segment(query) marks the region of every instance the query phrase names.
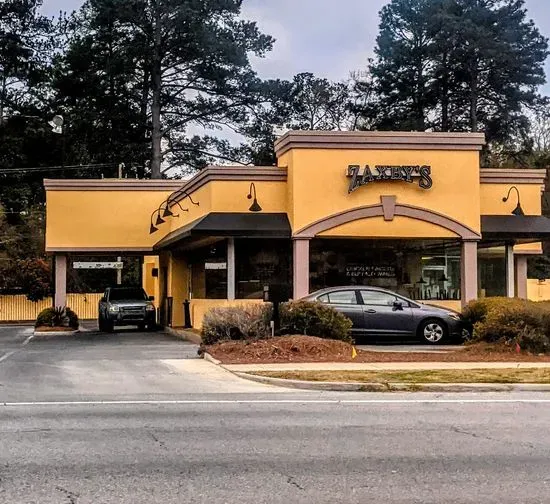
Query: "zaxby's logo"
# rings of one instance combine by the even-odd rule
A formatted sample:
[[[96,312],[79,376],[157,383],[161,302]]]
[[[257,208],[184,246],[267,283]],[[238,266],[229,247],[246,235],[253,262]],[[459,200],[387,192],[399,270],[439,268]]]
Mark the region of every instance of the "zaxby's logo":
[[[412,183],[417,180],[420,188],[425,189],[429,189],[434,185],[431,176],[431,167],[426,165],[420,166],[386,166],[376,165],[372,170],[368,164],[361,173],[360,165],[349,165],[347,172],[347,177],[350,178],[350,183],[348,193],[351,193],[360,187],[379,181],[402,181]]]

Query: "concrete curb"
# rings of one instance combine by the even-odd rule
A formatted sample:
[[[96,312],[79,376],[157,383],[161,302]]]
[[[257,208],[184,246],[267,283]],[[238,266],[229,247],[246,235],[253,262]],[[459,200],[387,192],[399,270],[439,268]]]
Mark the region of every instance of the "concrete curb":
[[[224,367],[226,366],[221,365],[221,361],[220,361],[216,359],[210,354],[206,352],[203,354],[203,358],[207,361],[219,366],[226,370],[232,372],[226,368]]]
[[[68,336],[72,336],[80,332],[80,329],[76,330],[70,331],[33,331],[33,335],[35,339],[47,339],[50,337]]]
[[[176,329],[167,327],[163,329],[165,333],[184,341],[189,341],[195,344],[200,345],[202,344],[202,338],[198,335],[190,331],[187,331],[183,329]]]
[[[401,392],[405,391],[424,392],[550,392],[550,384],[505,384],[479,383],[457,383],[453,384],[439,383],[427,384],[405,383],[369,383],[347,382],[317,382],[283,379],[255,375],[248,373],[231,371],[236,375],[248,380],[281,387],[306,390],[360,392]]]

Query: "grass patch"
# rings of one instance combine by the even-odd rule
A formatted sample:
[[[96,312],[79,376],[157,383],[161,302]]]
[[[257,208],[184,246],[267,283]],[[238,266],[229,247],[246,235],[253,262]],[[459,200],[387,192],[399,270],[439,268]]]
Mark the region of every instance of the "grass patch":
[[[529,368],[527,369],[475,369],[404,371],[363,371],[359,370],[345,371],[277,371],[253,372],[252,374],[267,377],[318,382],[344,382],[367,383],[409,383],[413,384],[438,383],[496,383],[503,384],[526,383],[550,384],[550,368]]]

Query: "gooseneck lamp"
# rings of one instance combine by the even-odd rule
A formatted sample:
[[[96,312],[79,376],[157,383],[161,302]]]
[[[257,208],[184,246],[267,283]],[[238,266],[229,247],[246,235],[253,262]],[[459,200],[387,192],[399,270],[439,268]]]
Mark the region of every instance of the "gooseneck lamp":
[[[250,208],[249,207],[249,211],[254,212],[258,212],[262,211],[262,207],[258,204],[257,197],[256,188],[254,183],[251,183],[249,193],[247,197],[248,199],[252,199],[253,197],[253,202]]]
[[[506,203],[509,199],[512,191],[515,190],[515,191],[517,195],[517,204],[516,208],[512,211],[512,214],[516,216],[524,216],[525,214],[521,206],[520,198],[520,194],[518,189],[516,186],[512,186],[509,190],[507,196],[502,199],[502,201]]]

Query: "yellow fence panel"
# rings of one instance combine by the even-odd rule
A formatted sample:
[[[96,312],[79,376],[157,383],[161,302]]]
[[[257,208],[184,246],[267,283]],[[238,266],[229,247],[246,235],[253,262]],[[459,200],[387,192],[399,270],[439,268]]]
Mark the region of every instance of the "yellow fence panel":
[[[529,300],[534,301],[545,301],[550,300],[550,281],[545,281],[547,280],[540,281],[536,279],[528,279],[527,284],[527,295]]]
[[[29,301],[24,295],[0,295],[0,322],[30,321],[34,321],[39,313],[44,309],[52,306],[52,298],[47,298],[38,302]],[[71,308],[78,316],[82,320],[97,318],[98,312],[98,303],[103,294],[97,293],[90,294],[67,294],[67,306]]]

